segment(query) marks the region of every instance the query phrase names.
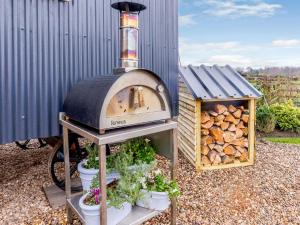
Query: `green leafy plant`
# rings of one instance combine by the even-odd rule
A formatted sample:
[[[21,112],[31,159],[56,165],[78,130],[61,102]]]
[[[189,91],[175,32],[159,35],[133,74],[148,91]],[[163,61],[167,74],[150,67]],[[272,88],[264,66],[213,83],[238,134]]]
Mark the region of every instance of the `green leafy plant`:
[[[99,161],[97,157],[98,157],[98,150],[96,145],[88,144],[85,147],[86,150],[88,154],[87,160],[84,166],[87,169],[99,169]]]
[[[172,180],[168,180],[159,170],[155,170],[157,171],[154,171],[148,175],[145,182],[143,183],[142,184],[143,188],[150,191],[163,192],[167,192],[170,198],[179,196],[180,194],[179,186],[178,186],[177,182]]]
[[[256,128],[260,131],[265,133],[269,133],[275,130],[276,120],[275,116],[271,110],[269,106],[264,105],[257,108],[256,113]]]
[[[278,129],[286,131],[288,130],[296,132],[300,132],[300,108],[298,108],[294,106],[292,101],[290,100],[285,103],[277,103],[270,106],[272,113],[275,115],[276,119],[276,125],[280,128]]]
[[[143,164],[135,165],[135,167],[130,168],[124,164],[124,168],[122,168],[122,172],[119,179],[114,182],[113,181],[113,185],[108,185],[107,193],[107,197],[108,205],[118,208],[125,202],[130,202],[128,203],[134,204],[137,200],[141,198],[141,193],[140,191],[142,187],[142,183],[143,183],[145,179],[145,175],[156,166],[155,162],[150,164]],[[99,189],[99,175],[92,179],[91,190]],[[90,202],[93,204],[95,204],[94,198]]]
[[[126,153],[130,153],[129,152],[133,155],[133,162],[134,164],[143,163],[149,163],[155,160],[155,154],[156,152],[154,146],[151,144],[149,139],[139,138],[135,138],[137,139],[133,139],[123,144],[121,147]]]

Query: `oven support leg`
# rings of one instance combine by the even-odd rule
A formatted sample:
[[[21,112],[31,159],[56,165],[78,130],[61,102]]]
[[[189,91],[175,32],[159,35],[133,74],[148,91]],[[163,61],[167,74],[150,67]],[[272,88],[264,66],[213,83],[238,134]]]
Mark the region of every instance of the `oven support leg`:
[[[171,179],[176,180],[177,176],[177,172],[178,156],[177,137],[177,128],[174,129],[170,131],[171,144],[172,152],[173,152],[172,157],[171,175]],[[176,225],[177,209],[177,202],[176,198],[172,198],[171,201],[171,225]]]
[[[106,145],[98,145],[99,157],[99,170],[100,168],[99,175],[99,181],[101,193],[101,198],[100,217],[100,224],[103,225],[107,225],[107,207],[106,202],[107,198],[106,181]]]
[[[64,155],[65,173],[65,184],[66,202],[67,221],[68,223],[72,223],[72,212],[68,203],[71,199],[71,187],[70,170],[69,147],[69,143],[68,128],[64,127],[63,128],[63,143]]]

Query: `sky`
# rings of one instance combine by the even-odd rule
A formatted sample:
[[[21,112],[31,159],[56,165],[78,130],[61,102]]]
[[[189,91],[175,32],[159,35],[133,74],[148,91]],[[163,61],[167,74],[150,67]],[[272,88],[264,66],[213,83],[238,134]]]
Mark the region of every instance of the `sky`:
[[[211,65],[215,64],[224,65],[228,64],[234,67],[244,67],[261,68],[275,66],[300,66],[300,0],[179,0],[179,43],[180,61],[183,66],[189,64],[198,65],[202,64]]]

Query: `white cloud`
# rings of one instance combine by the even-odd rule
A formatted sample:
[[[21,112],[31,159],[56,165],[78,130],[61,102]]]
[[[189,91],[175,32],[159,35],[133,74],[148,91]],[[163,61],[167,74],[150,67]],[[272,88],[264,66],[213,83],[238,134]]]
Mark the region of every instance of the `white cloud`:
[[[193,14],[189,14],[185,15],[179,16],[179,26],[186,27],[192,26],[197,24],[197,23],[195,19],[195,15]]]
[[[201,0],[203,1],[198,1],[194,3],[199,6],[207,5],[211,8],[204,10],[204,13],[219,17],[228,17],[235,18],[251,16],[262,17],[268,17],[274,15],[276,11],[282,8],[282,5],[278,4],[274,4],[268,3],[261,1],[247,1],[247,3],[244,3],[244,1],[230,0]]]
[[[280,47],[295,47],[300,46],[300,40],[296,39],[288,39],[286,40],[274,40],[272,43],[273,46]]]

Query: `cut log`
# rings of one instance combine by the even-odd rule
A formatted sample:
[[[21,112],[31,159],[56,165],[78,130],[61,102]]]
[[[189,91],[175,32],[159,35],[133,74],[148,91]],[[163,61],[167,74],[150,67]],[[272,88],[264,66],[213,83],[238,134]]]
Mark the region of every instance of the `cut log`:
[[[237,109],[235,106],[231,105],[228,106],[228,111],[231,113],[235,112]]]
[[[236,151],[234,147],[232,145],[228,145],[228,146],[224,148],[224,153],[227,155],[234,155]]]
[[[214,122],[214,125],[220,127],[220,125],[221,125],[223,121],[218,121],[220,122]]]
[[[204,165],[208,165],[211,164],[210,160],[209,159],[206,155],[202,155],[201,159],[201,163]]]
[[[209,112],[203,111],[205,112],[201,112],[201,123],[205,123],[209,121],[211,119],[208,113]]]
[[[245,138],[238,138],[240,139],[236,139],[230,142],[230,144],[237,146],[246,147],[248,147],[248,140]]]
[[[248,128],[244,128],[242,129],[245,137],[246,136],[247,136],[249,132]]]
[[[207,129],[201,129],[201,135],[203,136],[204,135],[208,135],[209,134],[209,130]]]
[[[201,150],[201,151],[203,155],[207,155],[209,151],[210,150],[208,146],[202,145]]]
[[[216,144],[220,145],[224,145],[224,141],[216,141]]]
[[[226,111],[222,114],[226,116],[230,114],[228,111]]]
[[[213,164],[215,164],[216,165],[221,163],[222,162],[221,157],[219,154],[217,154],[214,160]]]
[[[210,150],[208,154],[208,159],[209,157],[210,162],[214,162],[215,158],[217,154],[218,153],[214,150]]]
[[[215,141],[223,141],[223,134],[224,134],[223,130],[222,130],[218,127],[213,127],[210,129],[210,133],[212,137],[213,137]]]
[[[243,137],[244,133],[242,132],[244,131],[238,128],[236,130],[236,138],[240,138]]]
[[[201,140],[201,144],[204,145],[208,145],[213,143],[213,138],[211,136],[207,135],[208,136],[202,136]]]
[[[243,114],[241,118],[244,123],[248,123],[249,117],[249,115],[245,114]]]
[[[222,121],[224,120],[225,116],[221,114],[222,115],[217,115],[219,116],[215,117],[215,121],[217,122]]]
[[[241,109],[237,109],[234,113],[232,113],[233,116],[238,119],[241,118],[242,113]]]
[[[239,158],[241,155],[242,154],[238,151],[236,151],[234,155],[236,157],[234,158]]]
[[[245,122],[241,121],[237,124],[237,128],[241,128],[239,129],[244,128],[245,128],[244,123]]]
[[[240,119],[235,119],[235,122],[234,120],[233,124],[238,125],[240,121]]]
[[[228,129],[228,128],[230,124],[229,122],[224,122],[220,124],[220,126],[223,131]]]
[[[231,123],[235,122],[235,118],[230,114],[226,116],[224,120],[226,122],[231,122]]]
[[[208,129],[212,127],[214,123],[214,119],[212,117],[210,120],[205,123],[201,124],[201,127],[205,129]]]
[[[248,160],[248,151],[246,151],[240,154],[242,155],[239,157],[239,160],[243,162]]]
[[[248,151],[247,150],[247,149],[243,147],[239,146],[236,146],[237,152],[238,150],[241,154]]]
[[[236,126],[234,124],[230,124],[229,128],[228,126],[228,131],[232,131],[233,132],[237,130]]]
[[[243,113],[245,110],[244,106],[239,106],[238,108],[242,110]]]
[[[225,131],[223,137],[225,142],[229,143],[233,141],[234,139],[235,141],[236,136],[235,138],[235,134],[229,131]]]
[[[221,114],[225,112],[226,110],[227,112],[227,107],[224,105],[220,104],[216,104],[214,107],[214,111],[219,114]]]
[[[209,114],[214,117],[218,116],[218,113],[215,112],[211,110],[210,112],[209,110]]]
[[[215,150],[220,153],[223,152],[223,146],[221,145],[216,144],[214,147],[214,151]]]
[[[225,155],[221,157],[222,161],[222,163],[227,164],[231,163],[235,160],[233,158],[227,155]]]
[[[249,143],[247,138],[244,138],[244,145],[243,146],[247,148],[248,148]]]
[[[209,144],[208,146],[211,151],[212,149],[213,151],[215,144]]]

